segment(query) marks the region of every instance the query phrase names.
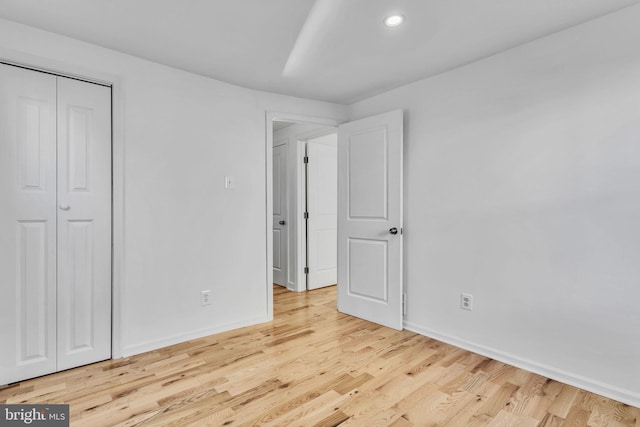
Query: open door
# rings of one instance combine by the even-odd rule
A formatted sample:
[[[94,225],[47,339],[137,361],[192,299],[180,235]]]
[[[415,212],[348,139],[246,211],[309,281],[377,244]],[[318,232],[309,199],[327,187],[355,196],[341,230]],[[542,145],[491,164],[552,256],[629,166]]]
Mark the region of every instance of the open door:
[[[338,306],[340,312],[396,329],[402,329],[402,220],[403,186],[402,182],[403,160],[403,117],[401,109],[391,112],[343,124],[338,129]]]
[[[308,264],[307,289],[311,290],[336,284],[337,280],[337,141],[337,135],[335,133],[311,139],[307,143],[307,209],[308,213],[307,226],[307,250]]]

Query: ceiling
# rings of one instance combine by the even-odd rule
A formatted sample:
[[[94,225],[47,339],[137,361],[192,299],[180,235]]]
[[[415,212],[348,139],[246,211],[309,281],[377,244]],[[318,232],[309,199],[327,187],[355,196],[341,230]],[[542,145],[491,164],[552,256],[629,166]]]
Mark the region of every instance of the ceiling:
[[[167,65],[249,88],[314,99],[347,104],[426,77],[432,76],[631,5],[638,4],[639,0],[208,0],[0,0],[0,17],[68,36]],[[405,24],[395,28],[386,28],[381,21],[391,12],[406,15]]]

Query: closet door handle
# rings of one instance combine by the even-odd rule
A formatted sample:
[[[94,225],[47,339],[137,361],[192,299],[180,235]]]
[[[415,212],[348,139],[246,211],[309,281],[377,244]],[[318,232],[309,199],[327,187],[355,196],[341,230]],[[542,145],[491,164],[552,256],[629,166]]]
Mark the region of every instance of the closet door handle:
[[[70,210],[70,206],[67,204],[60,204],[59,207],[59,209],[67,211]]]

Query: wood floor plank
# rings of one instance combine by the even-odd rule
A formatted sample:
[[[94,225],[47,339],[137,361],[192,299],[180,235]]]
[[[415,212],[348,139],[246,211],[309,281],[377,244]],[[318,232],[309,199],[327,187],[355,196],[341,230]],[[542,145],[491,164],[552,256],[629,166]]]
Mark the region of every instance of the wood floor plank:
[[[102,362],[10,385],[0,389],[0,403],[69,403],[72,426],[250,426],[261,425],[284,426],[439,426],[462,427],[480,426],[567,427],[640,427],[640,409],[593,394],[408,331],[397,331],[336,312],[335,286],[298,294],[276,286],[274,290],[274,321],[198,339],[131,357]]]
[[[562,418],[566,418],[569,412],[574,405],[574,403],[579,394],[580,390],[574,387],[567,385],[563,385],[562,390],[554,400],[550,408],[549,407],[549,412]]]

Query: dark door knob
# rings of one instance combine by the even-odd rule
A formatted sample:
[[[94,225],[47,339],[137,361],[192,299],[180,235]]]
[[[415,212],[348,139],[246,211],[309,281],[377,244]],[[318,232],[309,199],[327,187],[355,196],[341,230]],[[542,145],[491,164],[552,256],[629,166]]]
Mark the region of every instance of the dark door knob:
[[[279,223],[281,225],[285,225],[286,224],[285,220],[280,220]]]
[[[393,235],[399,234],[398,233],[398,229],[395,227],[393,227],[389,229],[389,233]]]

